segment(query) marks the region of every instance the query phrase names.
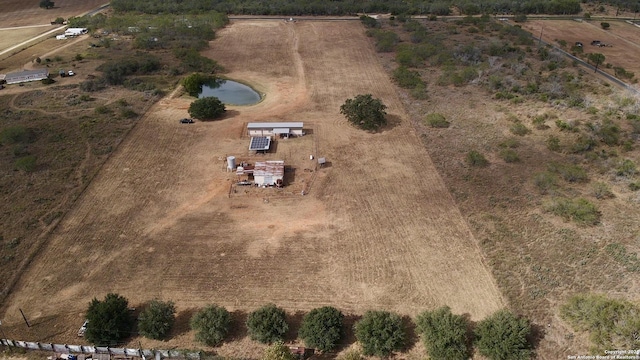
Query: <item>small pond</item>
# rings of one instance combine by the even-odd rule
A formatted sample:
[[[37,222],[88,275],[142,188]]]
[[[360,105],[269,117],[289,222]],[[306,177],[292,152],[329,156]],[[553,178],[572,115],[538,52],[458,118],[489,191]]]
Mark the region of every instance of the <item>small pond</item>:
[[[261,100],[260,94],[248,86],[231,80],[220,79],[212,83],[206,84],[202,86],[202,91],[198,96],[199,98],[210,97],[216,97],[225,104],[232,105],[251,105],[257,103]]]

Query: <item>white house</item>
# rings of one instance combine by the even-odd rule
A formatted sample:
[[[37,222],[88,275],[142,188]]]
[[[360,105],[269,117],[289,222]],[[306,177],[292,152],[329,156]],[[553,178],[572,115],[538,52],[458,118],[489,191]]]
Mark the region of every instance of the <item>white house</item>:
[[[49,76],[49,72],[46,68],[44,69],[30,70],[20,71],[22,72],[7,73],[5,79],[7,84],[13,84],[32,81],[36,81],[45,79]]]
[[[256,122],[247,124],[248,135],[254,137],[275,136],[277,135],[282,137],[297,136],[304,136],[303,127],[303,122]]]
[[[69,28],[65,30],[65,36],[77,36],[89,33],[87,28]]]

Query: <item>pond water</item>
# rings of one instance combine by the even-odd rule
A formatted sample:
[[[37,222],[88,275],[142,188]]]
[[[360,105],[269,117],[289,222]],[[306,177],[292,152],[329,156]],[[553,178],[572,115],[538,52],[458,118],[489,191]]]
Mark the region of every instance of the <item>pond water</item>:
[[[261,100],[260,94],[248,86],[231,80],[219,79],[213,83],[202,85],[202,91],[198,96],[199,98],[210,97],[216,97],[225,104],[230,105],[249,105],[257,103]]]

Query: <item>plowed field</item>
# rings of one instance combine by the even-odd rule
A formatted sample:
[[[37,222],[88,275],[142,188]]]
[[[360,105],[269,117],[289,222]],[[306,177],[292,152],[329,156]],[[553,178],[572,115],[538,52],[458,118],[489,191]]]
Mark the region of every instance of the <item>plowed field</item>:
[[[20,333],[23,326],[18,308],[22,308],[35,324],[25,336],[38,341],[55,335],[56,341],[79,342],[75,335],[89,300],[113,291],[122,294],[135,306],[154,298],[175,301],[180,315],[213,302],[235,310],[249,311],[270,301],[292,312],[331,304],[349,313],[361,313],[369,309],[385,309],[411,315],[446,304],[456,313],[468,313],[472,319],[480,319],[502,307],[504,303],[465,219],[461,215],[414,129],[393,85],[359,23],[327,22],[238,21],[219,32],[208,53],[228,70],[227,76],[250,83],[267,97],[256,106],[230,108],[225,119],[211,123],[179,124],[178,119],[186,116],[190,99],[170,96],[153,106],[118,148],[52,236],[47,247],[36,257],[8,300],[2,323],[6,332]],[[308,195],[264,189],[263,195],[228,196],[235,175],[224,171],[226,155],[247,156],[248,139],[243,135],[247,121],[303,121],[308,134],[303,138],[278,141],[277,149],[263,158],[282,159],[295,168],[295,182],[304,182]],[[375,134],[355,130],[338,112],[345,99],[361,93],[372,93],[388,106],[390,126]],[[193,346],[191,336],[176,336],[156,347]],[[307,177],[304,170],[316,168],[308,155],[325,156],[330,164]]]

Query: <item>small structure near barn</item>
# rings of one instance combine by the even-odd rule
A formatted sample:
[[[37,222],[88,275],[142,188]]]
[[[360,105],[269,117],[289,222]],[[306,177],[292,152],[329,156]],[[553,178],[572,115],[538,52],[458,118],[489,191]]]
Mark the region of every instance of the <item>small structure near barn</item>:
[[[66,35],[62,34],[63,35],[56,35],[56,39],[59,40],[63,40],[67,39]]]
[[[73,37],[74,36],[78,36],[89,33],[87,28],[68,28],[67,30],[66,28],[64,35]]]
[[[5,79],[7,84],[13,84],[41,80],[45,79],[49,77],[49,71],[45,68],[46,69],[28,70],[18,72],[10,73],[6,74],[6,78]]]
[[[238,166],[236,174],[239,176],[246,175],[253,175],[253,183],[257,186],[275,186],[279,187],[283,186],[284,170],[285,168],[283,160],[270,160],[268,161],[257,161],[254,166],[247,165],[243,166]]]
[[[278,136],[287,138],[290,136],[304,136],[303,127],[303,122],[257,122],[255,123],[249,123],[247,126],[249,136],[263,136],[261,137],[267,136],[269,137],[278,135]]]

